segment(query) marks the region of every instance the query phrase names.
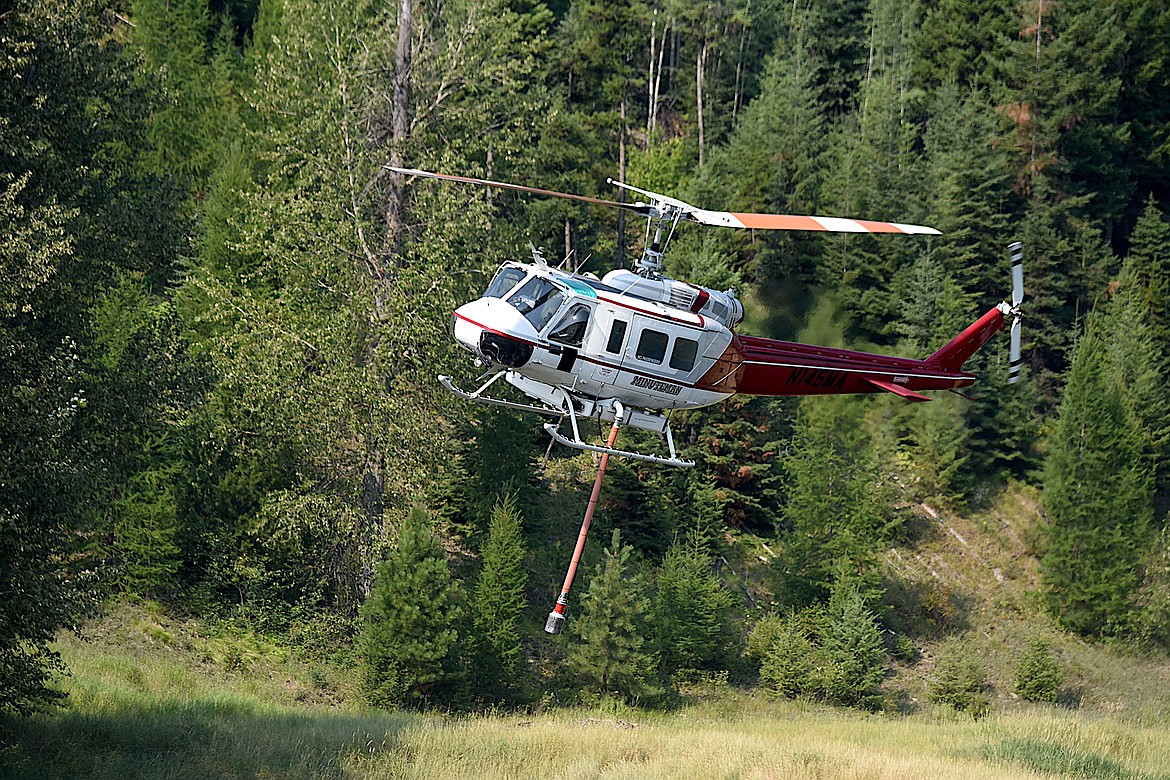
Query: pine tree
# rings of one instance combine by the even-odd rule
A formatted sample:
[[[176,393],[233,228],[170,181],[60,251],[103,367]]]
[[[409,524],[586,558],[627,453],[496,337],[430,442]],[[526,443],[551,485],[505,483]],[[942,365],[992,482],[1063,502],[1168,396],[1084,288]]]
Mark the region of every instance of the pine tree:
[[[1044,480],[1044,502],[1047,515],[1046,550],[1041,562],[1049,609],[1063,626],[1083,634],[1115,634],[1128,630],[1131,617],[1131,599],[1140,580],[1140,557],[1147,540],[1153,511],[1152,484],[1139,431],[1128,416],[1108,358],[1109,319],[1095,311],[1078,345],[1051,440]]]
[[[1128,409],[1143,429],[1151,447],[1149,454],[1154,475],[1155,491],[1162,513],[1170,503],[1170,399],[1166,398],[1170,387],[1170,227],[1151,198],[1130,237],[1131,245],[1123,264],[1115,301],[1123,319],[1116,332],[1123,337],[1113,342],[1115,349],[1126,343],[1135,345],[1130,354],[1116,356],[1115,363],[1125,376],[1122,384],[1129,398]]]
[[[644,577],[635,570],[630,559],[634,548],[621,543],[620,532],[616,528],[602,562],[596,567],[583,600],[581,616],[575,621],[573,633],[575,640],[569,651],[569,667],[586,682],[588,687],[604,695],[616,694],[632,701],[651,699],[662,691],[656,680],[657,658],[647,649],[646,622],[649,605]]]
[[[875,616],[868,607],[866,599],[858,585],[848,576],[837,581],[828,604],[826,619],[820,638],[820,643],[830,663],[824,682],[825,695],[832,702],[869,709],[877,709],[882,701],[880,686],[885,674],[885,656],[880,630]]]
[[[852,401],[816,399],[802,406],[792,441],[783,457],[786,493],[781,520],[785,532],[779,540],[783,547],[774,564],[787,604],[798,608],[827,598],[839,577],[838,567],[845,566],[868,598],[877,582],[877,554],[893,523],[876,488],[877,480],[859,422],[838,410],[848,409]]]
[[[362,628],[359,644],[364,666],[362,686],[369,703],[389,708],[401,704],[426,704],[439,697],[456,676],[453,666],[460,617],[459,590],[449,571],[444,550],[431,528],[431,521],[426,511],[417,505],[411,510],[402,527],[396,544],[377,569],[373,591],[361,610]]]
[[[923,184],[925,177],[923,159],[915,150],[920,141],[920,129],[914,119],[921,114],[922,92],[914,88],[911,79],[912,49],[909,33],[916,23],[917,3],[912,0],[882,0],[871,7],[870,64],[860,91],[860,103],[856,110],[833,128],[824,163],[828,168],[821,194],[821,212],[923,224],[927,216]],[[891,242],[872,234],[838,234],[827,236],[819,263],[818,280],[841,295],[854,333],[869,340],[884,341],[896,330],[902,303],[898,290],[911,266],[913,255],[924,242]]]
[[[482,567],[471,605],[475,632],[475,643],[473,683],[478,695],[489,701],[497,701],[507,696],[517,683],[521,636],[517,624],[526,606],[524,591],[527,578],[524,563],[526,549],[515,494],[510,494],[499,500],[493,512],[487,538],[482,551]]]
[[[653,616],[658,654],[667,675],[672,676],[687,670],[710,670],[726,668],[731,636],[730,614],[731,598],[712,571],[710,557],[698,534],[689,532],[685,540],[676,540],[668,550],[659,570],[653,600]]]
[[[1063,681],[1063,672],[1049,645],[1039,638],[1033,638],[1019,659],[1014,670],[1013,690],[1025,700],[1037,702],[1055,702],[1059,688]]]

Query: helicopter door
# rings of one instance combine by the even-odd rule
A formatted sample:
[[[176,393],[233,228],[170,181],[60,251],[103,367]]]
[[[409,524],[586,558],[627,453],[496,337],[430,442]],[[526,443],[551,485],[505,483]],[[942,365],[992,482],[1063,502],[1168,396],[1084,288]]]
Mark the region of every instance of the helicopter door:
[[[699,350],[701,333],[689,328],[684,329],[665,321],[635,315],[631,324],[631,333],[628,337],[623,368],[630,373],[625,373],[621,384],[670,404],[678,400],[695,368]]]
[[[587,330],[592,307],[584,303],[577,303],[570,307],[566,313],[550,330],[548,338],[552,343],[561,345],[560,359],[555,368],[559,371],[568,372],[572,370],[577,358]]]

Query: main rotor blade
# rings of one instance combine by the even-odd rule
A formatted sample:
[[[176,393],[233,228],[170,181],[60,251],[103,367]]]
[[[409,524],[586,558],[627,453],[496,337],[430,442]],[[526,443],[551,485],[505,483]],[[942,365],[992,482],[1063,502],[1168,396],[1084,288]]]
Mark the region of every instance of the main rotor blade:
[[[479,185],[494,188],[511,190],[545,196],[550,196],[598,205],[623,209],[641,214],[649,214],[652,208],[645,203],[627,203],[594,198],[590,197],[532,187],[477,178],[436,173],[412,169],[400,168],[387,165],[385,169],[407,175],[424,177]]]
[[[702,224],[747,229],[859,233],[887,233],[941,235],[940,231],[930,227],[898,223],[831,217],[729,212],[695,209],[686,214],[689,220]]]

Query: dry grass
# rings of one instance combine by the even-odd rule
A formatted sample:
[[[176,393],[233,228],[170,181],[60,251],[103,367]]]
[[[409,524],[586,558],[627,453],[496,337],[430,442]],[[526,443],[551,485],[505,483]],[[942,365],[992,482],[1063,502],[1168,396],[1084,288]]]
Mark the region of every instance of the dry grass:
[[[724,686],[696,694],[692,704],[674,712],[647,712],[607,703],[591,709],[558,709],[538,714],[454,717],[373,711],[335,695],[284,652],[250,638],[206,638],[138,612],[127,612],[104,623],[100,634],[86,641],[65,637],[60,646],[74,674],[64,684],[71,698],[68,708],[24,721],[0,720],[0,777],[25,778],[410,778],[821,778],[1008,778],[1066,777],[1108,780],[1168,780],[1170,737],[1164,718],[1053,708],[1006,711],[982,721],[954,717],[869,715],[774,699]],[[1136,662],[1118,673],[1140,675],[1145,668]]]
[[[1124,726],[1110,721],[1081,722],[1073,719],[1018,716],[981,722],[872,717],[807,709],[792,705],[760,705],[759,712],[728,718],[714,717],[700,709],[635,721],[575,710],[536,718],[488,718],[425,723],[406,729],[386,753],[353,757],[346,766],[361,778],[819,778],[886,778],[902,780],[949,778],[1034,778],[1039,773],[1085,777],[1156,778],[1170,759],[1170,737],[1161,728]]]

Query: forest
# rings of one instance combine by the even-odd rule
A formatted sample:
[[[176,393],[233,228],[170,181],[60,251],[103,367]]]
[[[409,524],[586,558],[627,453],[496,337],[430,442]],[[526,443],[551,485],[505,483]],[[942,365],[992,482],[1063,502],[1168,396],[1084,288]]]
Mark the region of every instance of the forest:
[[[118,602],[157,603],[170,614],[241,627],[351,671],[370,705],[466,711],[607,696],[651,706],[668,703],[687,682],[708,678],[870,711],[884,708],[881,682],[890,664],[914,658],[920,639],[962,632],[930,586],[897,578],[887,551],[913,548],[924,533],[923,506],[979,510],[1007,490],[1036,490],[1044,517],[1029,542],[1041,574],[1030,606],[1068,635],[1165,653],[1170,633],[1170,7],[1148,0],[2,0],[0,21],[0,710],[25,715],[59,699],[56,637]],[[535,418],[463,402],[436,383],[441,372],[470,381],[476,371],[448,334],[452,309],[478,295],[501,262],[529,257],[528,242],[597,274],[632,263],[644,241],[640,220],[586,205],[400,177],[386,164],[480,177],[616,200],[607,176],[713,209],[855,217],[935,226],[937,238],[681,230],[666,261],[669,276],[741,294],[749,313],[739,332],[924,358],[1010,293],[1007,243],[1025,244],[1024,381],[1008,385],[1006,338],[996,338],[968,365],[981,377],[970,398],[941,393],[924,405],[890,397],[740,398],[671,418],[688,470],[613,459],[564,637],[543,635],[596,466],[589,455],[549,446]],[[1055,696],[1051,652],[1037,642],[1018,693],[1041,701]],[[976,688],[958,683],[936,695],[960,709],[980,706]]]

